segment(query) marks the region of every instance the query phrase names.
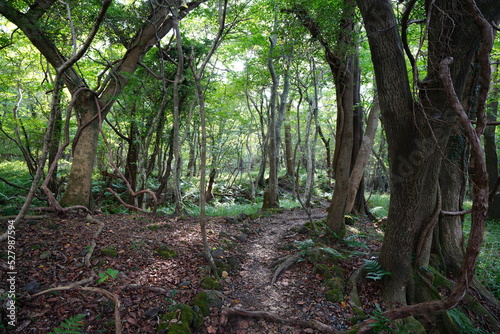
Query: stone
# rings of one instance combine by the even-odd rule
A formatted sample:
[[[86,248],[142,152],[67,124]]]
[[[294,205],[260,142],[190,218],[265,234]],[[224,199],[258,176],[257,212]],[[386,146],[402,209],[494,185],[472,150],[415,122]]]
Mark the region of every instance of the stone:
[[[155,250],[158,255],[163,259],[169,259],[174,258],[178,256],[178,252],[171,247],[167,245],[164,245],[157,247]]]
[[[42,260],[46,260],[51,259],[49,258],[53,255],[52,254],[50,251],[46,251],[41,254],[40,254],[39,258]]]
[[[103,256],[113,257],[117,257],[118,255],[118,253],[116,249],[111,247],[107,248],[105,248],[101,249],[100,254]]]
[[[38,292],[39,290],[39,283],[36,281],[31,281],[23,286],[22,288],[21,286],[21,291],[24,291],[30,294],[34,294]]]

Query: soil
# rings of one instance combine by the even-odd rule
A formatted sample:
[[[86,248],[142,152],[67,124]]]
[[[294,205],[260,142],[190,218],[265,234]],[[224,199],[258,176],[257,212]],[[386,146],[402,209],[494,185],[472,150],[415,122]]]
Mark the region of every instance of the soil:
[[[212,273],[203,253],[199,219],[194,217],[163,217],[144,214],[94,215],[95,221],[78,214],[65,216],[23,221],[15,230],[15,268],[9,268],[5,251],[0,262],[1,330],[5,331],[9,321],[8,314],[9,273],[15,270],[16,310],[16,326],[9,329],[9,333],[49,333],[69,319],[78,315],[84,316],[76,325],[82,333],[115,333],[114,311],[117,299],[120,303],[119,314],[124,333],[158,333],[158,325],[163,314],[173,305],[184,303],[189,305],[196,294],[202,291],[202,281]],[[355,313],[349,298],[351,287],[343,289],[344,299],[333,302],[326,300],[328,272],[321,269],[334,266],[346,282],[353,272],[378,252],[381,242],[381,231],[372,222],[355,220],[354,225],[348,227],[348,242],[329,246],[345,255],[341,258],[314,260],[305,256],[282,272],[271,284],[277,268],[270,265],[277,260],[299,254],[312,237],[322,238],[320,233],[313,234],[304,210],[294,209],[266,216],[252,217],[243,214],[236,217],[210,217],[207,223],[208,239],[214,258],[232,264],[221,275],[219,282],[222,287],[215,293],[223,301],[210,309],[210,315],[204,317],[202,325],[193,333],[317,333],[326,331],[320,326],[342,331],[353,325]],[[363,311],[370,314],[380,299],[380,288],[376,281],[363,279],[358,286]],[[326,217],[325,207],[313,209],[312,215],[316,220]],[[61,290],[35,295],[53,287],[68,287]],[[161,247],[170,251],[164,256],[172,258],[162,258],[157,250]],[[71,285],[76,282],[90,289],[81,289]],[[94,238],[99,228],[98,222],[103,223],[102,232]],[[239,315],[238,310],[256,312]],[[97,244],[90,256],[93,239]],[[7,229],[7,221],[2,221],[2,228]],[[114,294],[116,301],[112,301],[109,293]],[[86,255],[91,265],[85,265]]]

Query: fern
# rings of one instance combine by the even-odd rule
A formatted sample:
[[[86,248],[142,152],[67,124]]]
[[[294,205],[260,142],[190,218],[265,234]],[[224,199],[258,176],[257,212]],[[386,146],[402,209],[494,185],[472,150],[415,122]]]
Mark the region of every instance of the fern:
[[[296,245],[299,250],[307,250],[311,248],[315,245],[315,242],[311,239],[306,239],[308,240],[298,241],[294,241]]]
[[[320,250],[331,255],[335,257],[342,258],[345,256],[336,250],[332,248],[328,247],[321,247]]]
[[[85,315],[81,314],[77,315],[77,316],[66,319],[56,328],[51,332],[48,334],[81,334],[83,329],[84,324],[82,320],[84,319]]]
[[[457,308],[455,308],[448,311],[448,315],[454,320],[458,327],[459,333],[468,334],[488,334],[489,332],[476,328],[475,327],[471,320],[461,311]]]
[[[371,279],[375,281],[379,280],[385,276],[386,275],[390,275],[393,273],[381,269],[381,265],[375,260],[369,260],[365,259],[364,269],[367,273],[365,277],[369,279]]]
[[[353,248],[357,247],[364,248],[368,248],[368,246],[366,243],[355,240],[360,235],[352,235],[345,238],[344,241],[349,247],[353,247]]]
[[[370,324],[369,325],[375,333],[396,333],[395,329],[392,327],[394,327],[394,323],[388,318],[382,315],[383,311],[380,306],[376,303],[375,304],[375,309],[373,313],[374,314],[369,317],[375,320],[375,322]]]

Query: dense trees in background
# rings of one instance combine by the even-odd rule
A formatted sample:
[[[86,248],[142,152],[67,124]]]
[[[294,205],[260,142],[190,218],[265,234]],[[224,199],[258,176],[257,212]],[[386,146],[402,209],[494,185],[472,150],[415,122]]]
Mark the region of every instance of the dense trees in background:
[[[142,1],[12,1],[0,0],[0,157],[0,167],[1,205],[19,208],[31,185],[36,205],[59,211],[72,207],[113,212],[122,208],[180,214],[197,206],[204,217],[206,205],[233,203],[262,203],[262,209],[278,208],[282,199],[297,197],[307,211],[318,196],[330,201],[326,223],[335,239],[345,236],[345,213],[367,214],[364,193],[390,190],[391,200],[379,263],[392,274],[385,280],[384,301],[389,309],[438,299],[428,288],[428,267],[438,268],[442,273],[459,278],[454,295],[435,304],[386,314],[393,319],[452,308],[456,296],[471,284],[483,292],[472,276],[490,197],[490,216],[498,218],[498,126],[497,48],[494,44],[494,28],[500,17],[500,5],[493,0],[425,1],[284,0],[179,2],[172,0]],[[473,199],[473,230],[466,249],[462,228],[465,197]],[[17,184],[7,177],[16,169],[27,175],[25,184]],[[441,316],[434,314],[425,321],[447,323]],[[482,159],[482,133],[486,158]],[[379,111],[383,127],[377,128]]]

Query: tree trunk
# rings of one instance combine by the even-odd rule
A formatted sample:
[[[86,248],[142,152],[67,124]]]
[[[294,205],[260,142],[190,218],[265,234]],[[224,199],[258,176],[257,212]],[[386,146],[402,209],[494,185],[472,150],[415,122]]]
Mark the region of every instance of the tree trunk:
[[[292,137],[290,121],[290,114],[291,102],[288,102],[287,109],[285,113],[284,126],[285,148],[286,169],[287,173],[287,177],[292,181],[294,177],[294,163],[293,150]]]
[[[451,75],[458,97],[472,94],[464,91],[475,53],[478,49],[481,35],[472,17],[460,1],[435,0],[429,8],[427,79],[419,81],[420,100],[415,103],[408,79],[402,40],[398,32],[391,1],[358,0],[369,40],[379,95],[382,119],[387,136],[391,177],[391,199],[384,240],[379,260],[383,268],[393,273],[385,280],[384,300],[389,307],[412,303],[411,292],[420,292],[412,287],[415,270],[428,266],[432,233],[441,209],[439,190],[439,175],[444,167],[442,149],[447,145],[451,130],[457,122],[455,110],[448,101],[439,72],[439,65],[445,57],[453,56],[454,60]],[[491,13],[499,9],[498,3],[495,7],[487,7]]]
[[[495,126],[487,126],[485,130],[484,139],[484,145],[486,162],[489,178],[489,184],[490,190],[494,190],[496,184],[499,179],[499,163],[497,154],[497,150],[495,130]],[[492,89],[490,93],[490,102],[488,106],[488,121],[493,122],[497,121],[498,107],[500,96],[498,86],[498,82]],[[488,217],[496,220],[500,220],[500,195],[493,194],[492,199],[493,199],[489,206]],[[497,65],[494,65],[494,70],[498,70]]]
[[[325,147],[326,154],[325,163],[325,167],[328,178],[334,178],[334,175],[332,166],[331,147],[330,142],[330,138],[327,139],[324,135],[322,130],[319,124],[318,123],[317,130],[318,134]]]
[[[82,90],[76,98],[75,104],[74,108],[80,120],[79,135],[73,143],[72,151],[73,159],[66,189],[64,194],[60,201],[61,206],[65,207],[69,206],[82,205],[90,209],[94,208],[94,203],[91,190],[91,182],[95,159],[99,135],[99,127],[97,115],[98,111],[98,107],[96,104],[96,99],[93,93],[87,90]]]
[[[369,113],[366,132],[362,139],[349,179],[349,184],[348,197],[346,207],[346,212],[351,212],[355,207],[356,196],[359,192],[359,196],[363,198],[363,200],[359,201],[355,211],[360,212],[366,211],[365,210],[364,192],[358,191],[358,187],[361,191],[361,185],[363,181],[364,170],[373,147],[373,142],[377,128],[379,115],[379,111],[380,111],[377,97]]]
[[[277,140],[278,142],[276,125],[277,121],[276,105],[278,84],[278,78],[274,68],[273,59],[273,54],[276,44],[276,35],[273,35],[270,39],[270,46],[268,58],[268,68],[271,74],[272,86],[270,95],[269,108],[268,138],[269,138],[268,156],[269,162],[269,179],[264,194],[262,210],[279,207],[278,186],[278,151]]]
[[[334,77],[337,105],[337,120],[335,148],[333,162],[333,170],[335,174],[335,184],[334,191],[328,212],[326,224],[338,238],[343,238],[345,234],[345,224],[344,217],[346,210],[353,145],[353,120],[354,98],[354,88],[353,63],[355,56],[348,51],[355,45],[353,40],[355,8],[354,1],[349,0],[345,0],[343,17],[340,24],[341,27],[340,32],[338,50],[339,54],[334,54],[326,47],[326,59],[331,68]]]
[[[134,192],[137,190],[138,159],[139,157],[138,132],[136,124],[133,118],[136,110],[132,110],[132,119],[130,122],[130,126],[128,140],[128,148],[126,160],[125,171],[124,177],[127,179],[130,184],[131,188]],[[137,205],[137,199],[129,194],[128,203],[132,205]]]
[[[48,151],[48,166],[51,166],[55,159],[58,151],[63,127],[62,116],[62,112],[59,100],[54,102],[56,109],[54,128]],[[55,196],[57,198],[60,190],[59,185],[57,180],[58,170],[57,161],[52,174],[50,176],[50,180],[48,184],[49,189]],[[55,98],[59,99],[59,94],[56,94]]]

